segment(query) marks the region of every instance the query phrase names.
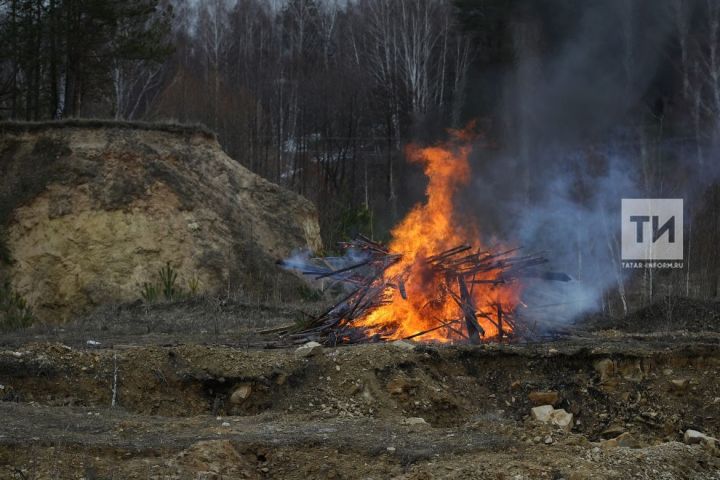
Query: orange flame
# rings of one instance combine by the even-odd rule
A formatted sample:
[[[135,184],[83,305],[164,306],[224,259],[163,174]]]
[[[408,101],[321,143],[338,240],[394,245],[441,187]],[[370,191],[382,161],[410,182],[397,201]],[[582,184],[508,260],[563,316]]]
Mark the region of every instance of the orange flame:
[[[386,278],[401,276],[404,280],[405,299],[396,288],[389,287],[384,291],[387,302],[356,321],[355,325],[366,329],[369,335],[378,334],[387,339],[405,338],[449,322],[457,321],[450,328],[444,327],[418,336],[418,340],[448,342],[462,339],[465,328],[462,311],[448,290],[449,286],[443,277],[429,268],[426,258],[462,244],[471,245],[476,253],[485,250],[479,239],[479,227],[471,219],[459,217],[453,202],[456,191],[470,181],[470,170],[468,157],[471,152],[471,143],[474,137],[471,125],[464,130],[450,131],[451,139],[444,144],[423,148],[411,145],[405,150],[408,161],[421,164],[429,181],[426,191],[426,202],[415,205],[410,212],[391,232],[390,252],[403,255],[401,260],[389,267],[384,274]],[[517,283],[500,284],[474,283],[468,286],[478,312],[477,320],[485,331],[484,339],[498,337],[498,305],[505,312],[512,312],[519,301],[520,288]],[[476,274],[475,280],[494,280],[497,276],[498,270]],[[511,328],[504,323],[502,332],[509,333]]]

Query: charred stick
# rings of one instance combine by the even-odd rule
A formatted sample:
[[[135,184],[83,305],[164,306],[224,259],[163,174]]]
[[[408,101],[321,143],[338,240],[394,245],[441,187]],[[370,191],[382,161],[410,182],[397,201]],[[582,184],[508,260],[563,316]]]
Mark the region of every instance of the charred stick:
[[[336,275],[340,273],[346,272],[369,264],[373,260],[367,260],[341,269],[329,272],[323,274],[318,276],[317,279],[320,279]]]
[[[440,253],[426,258],[426,262],[430,263],[434,263],[442,260],[449,257],[473,248],[469,245],[461,245]]]
[[[460,306],[463,311],[470,340],[473,343],[480,343],[480,335],[484,336],[485,332],[478,322],[476,316],[476,309],[472,298],[469,294],[464,278],[462,276],[458,276],[458,284],[460,292],[460,298],[462,302]]]
[[[453,321],[446,323],[441,322],[440,321],[441,325],[419,332],[403,338],[403,340],[407,340],[421,336],[432,332],[446,327],[451,323],[455,323],[459,321],[457,320],[453,320]]]

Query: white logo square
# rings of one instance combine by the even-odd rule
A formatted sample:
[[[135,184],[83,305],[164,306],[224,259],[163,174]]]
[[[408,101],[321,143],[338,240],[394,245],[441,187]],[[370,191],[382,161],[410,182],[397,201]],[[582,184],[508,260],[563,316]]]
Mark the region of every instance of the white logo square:
[[[622,199],[621,211],[622,219],[622,239],[621,248],[622,260],[683,260],[683,199]]]

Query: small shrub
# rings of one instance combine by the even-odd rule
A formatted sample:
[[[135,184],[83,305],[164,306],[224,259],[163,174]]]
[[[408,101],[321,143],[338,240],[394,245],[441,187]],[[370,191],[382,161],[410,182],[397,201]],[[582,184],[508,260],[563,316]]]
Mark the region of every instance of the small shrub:
[[[141,293],[143,300],[147,303],[153,303],[157,301],[159,296],[159,289],[158,285],[146,282],[144,282],[142,286]]]
[[[164,298],[167,300],[171,300],[179,296],[179,292],[176,286],[177,276],[177,272],[171,265],[169,261],[168,261],[165,266],[159,270],[160,284]]]
[[[147,303],[153,303],[158,301],[161,297],[168,301],[182,298],[188,296],[197,296],[200,292],[201,283],[198,276],[195,275],[187,281],[187,292],[178,286],[178,272],[168,261],[165,266],[158,270],[157,275],[157,281],[153,282],[145,282],[141,285],[140,294],[143,300]]]
[[[32,312],[25,299],[11,288],[10,281],[5,281],[0,288],[0,331],[6,332],[23,328],[30,326],[34,320]]]

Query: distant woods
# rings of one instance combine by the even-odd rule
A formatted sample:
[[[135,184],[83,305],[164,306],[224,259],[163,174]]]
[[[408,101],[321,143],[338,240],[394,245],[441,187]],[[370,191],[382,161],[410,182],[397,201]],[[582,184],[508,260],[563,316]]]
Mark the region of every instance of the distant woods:
[[[137,111],[140,107],[133,105],[128,96],[145,94],[137,84],[149,69],[160,65],[172,51],[169,35],[171,31],[171,8],[150,0],[0,0],[0,112],[4,118],[31,120],[81,116],[111,116],[122,118]]]

